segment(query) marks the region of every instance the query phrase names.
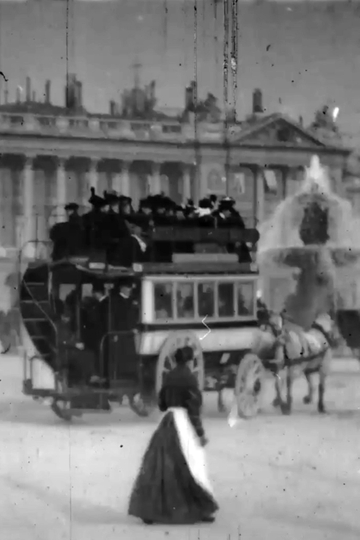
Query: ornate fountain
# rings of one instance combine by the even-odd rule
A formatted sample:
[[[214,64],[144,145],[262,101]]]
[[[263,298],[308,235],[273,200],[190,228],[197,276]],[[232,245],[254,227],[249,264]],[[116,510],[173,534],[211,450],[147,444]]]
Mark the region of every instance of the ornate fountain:
[[[331,182],[327,168],[322,166],[318,157],[314,156],[311,161],[310,167],[306,169],[304,181],[296,194],[288,197],[277,207],[274,213],[261,228],[258,246],[258,260],[260,271],[264,281],[264,290],[271,288],[271,278],[277,276],[279,284],[283,275],[283,284],[277,289],[276,296],[277,311],[283,310],[285,319],[306,330],[310,327],[320,313],[327,313],[340,302],[344,308],[350,284],[360,272],[359,264],[360,256],[360,223],[353,215],[350,203],[333,192],[331,188]],[[275,309],[271,304],[269,309]]]

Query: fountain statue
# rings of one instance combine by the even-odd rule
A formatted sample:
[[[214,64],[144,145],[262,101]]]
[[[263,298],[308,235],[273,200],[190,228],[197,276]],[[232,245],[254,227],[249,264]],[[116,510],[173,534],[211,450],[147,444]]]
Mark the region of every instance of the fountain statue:
[[[258,261],[260,273],[265,281],[272,276],[281,274],[285,269],[291,281],[291,288],[285,286],[277,291],[280,301],[281,308],[285,321],[307,331],[320,314],[330,312],[341,299],[346,302],[347,287],[357,274],[360,257],[360,221],[353,216],[351,204],[334,193],[331,187],[331,182],[327,168],[322,166],[318,157],[313,155],[310,166],[306,168],[304,180],[297,193],[286,198],[276,209],[274,213],[260,229],[260,239],[258,245]]]

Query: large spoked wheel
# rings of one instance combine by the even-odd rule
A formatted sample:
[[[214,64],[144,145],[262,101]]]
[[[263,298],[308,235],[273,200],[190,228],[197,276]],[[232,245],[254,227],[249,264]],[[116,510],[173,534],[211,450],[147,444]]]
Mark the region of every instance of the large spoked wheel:
[[[196,334],[190,331],[183,331],[179,330],[170,333],[162,347],[159,354],[156,371],[156,386],[155,384],[156,396],[159,393],[165,380],[166,376],[176,365],[174,356],[177,349],[187,346],[191,347],[193,351],[193,361],[189,363],[191,370],[198,380],[199,388],[202,392],[204,388],[204,363],[203,354],[200,342]]]
[[[237,374],[235,388],[235,394],[239,416],[245,418],[250,418],[256,416],[260,409],[264,386],[264,368],[258,356],[252,353],[247,353],[240,362]]]

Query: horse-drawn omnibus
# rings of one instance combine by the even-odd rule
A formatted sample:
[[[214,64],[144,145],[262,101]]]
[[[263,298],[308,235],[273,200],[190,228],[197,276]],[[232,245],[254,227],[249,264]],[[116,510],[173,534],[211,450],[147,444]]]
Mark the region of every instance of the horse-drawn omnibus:
[[[153,258],[145,262],[134,262],[128,267],[111,265],[104,254],[81,253],[55,261],[49,256],[49,246],[43,246],[43,257],[29,262],[21,255],[20,308],[23,322],[22,339],[24,354],[24,377],[23,390],[26,395],[49,400],[53,410],[61,419],[69,420],[86,412],[111,411],[111,403],[122,403],[126,396],[130,407],[139,415],[148,416],[156,404],[156,397],[166,373],[174,364],[173,355],[177,348],[189,345],[193,350],[192,367],[202,391],[215,390],[219,392],[218,408],[223,409],[221,394],[223,388],[234,387],[239,369],[246,370],[246,378],[259,386],[262,364],[251,352],[258,335],[256,301],[258,274],[254,262],[243,263],[235,253],[226,253],[222,246],[237,242],[254,247],[259,237],[255,229],[178,228],[174,227],[157,227],[149,233],[148,242],[152,253],[161,243],[172,244],[172,254],[169,262],[160,262]],[[104,325],[104,318],[114,318],[112,313],[124,286],[130,288],[134,321],[125,327],[115,323]],[[88,325],[89,313],[98,300],[94,301],[94,291],[103,291],[107,312]],[[178,253],[175,247],[181,242],[198,246],[190,253]],[[95,365],[97,369],[95,379],[91,370]],[[101,334],[99,326],[108,330]]]

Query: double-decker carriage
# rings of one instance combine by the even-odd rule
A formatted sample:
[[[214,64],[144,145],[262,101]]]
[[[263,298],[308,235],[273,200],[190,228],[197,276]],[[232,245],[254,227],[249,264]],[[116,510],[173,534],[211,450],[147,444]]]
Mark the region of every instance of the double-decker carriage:
[[[111,411],[111,403],[122,403],[124,398],[138,415],[147,416],[156,405],[156,397],[165,376],[174,364],[174,351],[188,344],[193,350],[192,368],[203,391],[220,390],[234,387],[236,379],[241,383],[245,372],[247,381],[253,376],[257,385],[261,377],[262,362],[251,352],[258,336],[256,307],[257,273],[254,263],[242,263],[237,254],[224,252],[223,246],[238,243],[255,246],[259,236],[255,229],[233,229],[183,228],[173,227],[156,227],[147,238],[151,255],[147,262],[134,262],[130,267],[110,265],[104,253],[84,253],[54,261],[42,258],[28,262],[21,256],[22,276],[20,288],[20,304],[23,323],[22,340],[24,351],[24,394],[50,401],[52,409],[59,417],[68,420],[85,412]],[[119,294],[124,286],[132,290],[131,303],[132,319],[124,325],[117,309]],[[158,262],[155,257],[162,245],[171,246],[171,255],[167,262]],[[94,291],[105,297],[106,309],[97,310],[101,300],[94,298]],[[192,246],[191,253],[179,253],[176,247],[180,245]]]

